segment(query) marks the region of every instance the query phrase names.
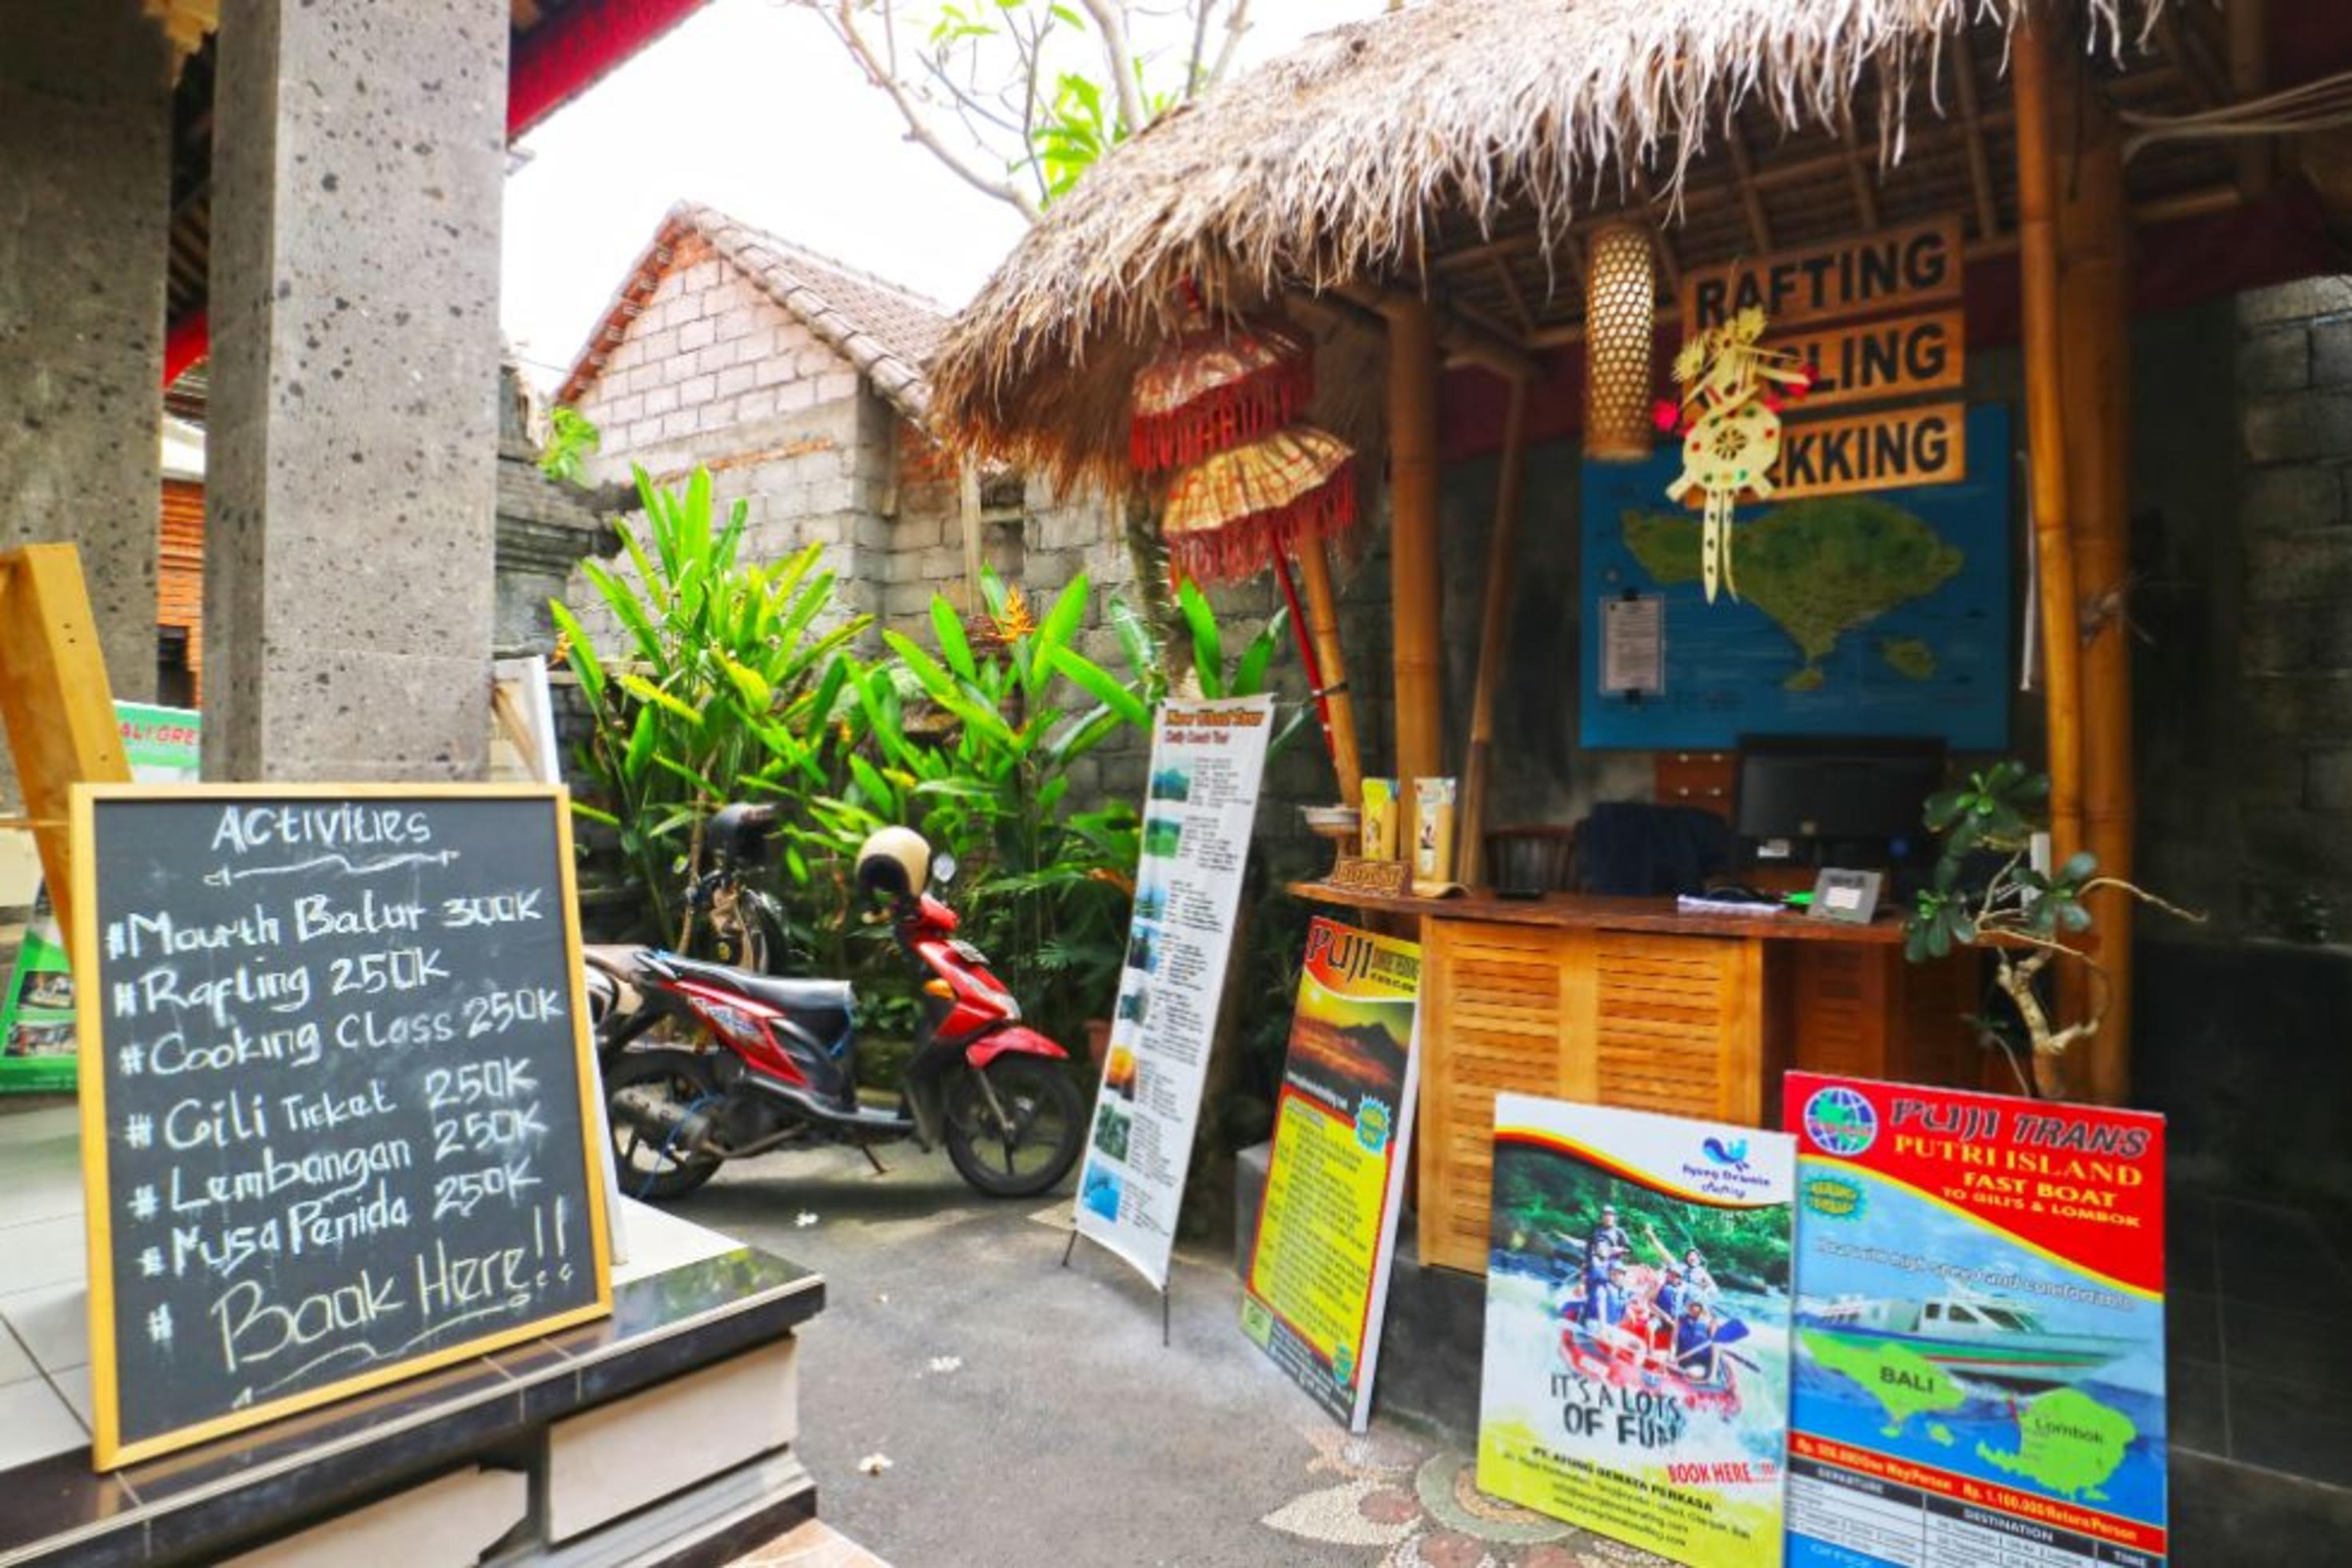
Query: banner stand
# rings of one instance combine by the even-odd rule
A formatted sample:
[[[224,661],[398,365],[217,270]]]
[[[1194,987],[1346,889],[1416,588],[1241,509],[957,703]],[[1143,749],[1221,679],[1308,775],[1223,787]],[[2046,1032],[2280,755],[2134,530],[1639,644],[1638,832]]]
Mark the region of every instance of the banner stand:
[[[1171,1348],[1171,1300],[1172,1294],[1172,1270],[1169,1279],[1158,1288],[1162,1310],[1162,1350]],[[1066,1269],[1069,1268],[1079,1233],[1074,1225],[1069,1233],[1060,1267]]]
[[[1132,910],[1112,1023],[1076,1195],[1071,1251],[1080,1235],[1123,1259],[1162,1294],[1163,1345],[1171,1338],[1168,1290],[1172,1254],[1225,977],[1270,731],[1274,700],[1260,697],[1165,701],[1155,717]]]

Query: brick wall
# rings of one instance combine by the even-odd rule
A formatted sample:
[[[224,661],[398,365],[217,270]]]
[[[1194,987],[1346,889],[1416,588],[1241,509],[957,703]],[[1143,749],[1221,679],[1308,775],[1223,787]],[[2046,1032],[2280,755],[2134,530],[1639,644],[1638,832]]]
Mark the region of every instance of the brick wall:
[[[745,558],[770,562],[815,542],[838,576],[836,603],[929,643],[929,602],[940,590],[961,601],[965,563],[957,462],[877,395],[855,367],[694,235],[677,246],[667,271],[578,405],[604,436],[590,474],[598,480],[626,480],[634,464],[675,488],[698,466],[709,467],[720,515],[740,498],[750,508]],[[1079,646],[1117,667],[1117,648],[1102,617],[1108,594],[1131,582],[1126,552],[1098,501],[1060,498],[1016,479],[992,481],[982,522],[982,559],[1042,607],[1082,569],[1095,585]],[[1141,748],[1109,748],[1077,773],[1072,800],[1081,809],[1115,792],[1139,797],[1145,767]],[[590,584],[575,574],[566,597],[599,646],[618,646],[619,627]],[[625,555],[604,564],[625,572]]]
[[[2250,935],[2292,934],[2323,907],[2340,927],[2352,917],[2352,278],[2336,276],[2250,293],[2236,301],[2239,471],[2233,520],[2242,554],[2234,583],[2225,563],[2212,588],[2236,596],[2235,626],[2221,620],[2218,631],[2237,634],[2238,729],[2224,746],[2235,776],[2242,871],[2228,912]]]

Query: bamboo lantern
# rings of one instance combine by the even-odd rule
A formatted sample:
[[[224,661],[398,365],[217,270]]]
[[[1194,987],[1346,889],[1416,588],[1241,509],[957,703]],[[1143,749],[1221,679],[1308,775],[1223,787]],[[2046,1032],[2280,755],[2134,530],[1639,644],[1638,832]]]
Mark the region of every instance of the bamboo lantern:
[[[1588,246],[1585,336],[1586,355],[1584,450],[1588,458],[1613,461],[1640,461],[1651,454],[1651,359],[1655,321],[1655,285],[1653,256],[1647,234],[1632,223],[1612,223],[1594,230]]]

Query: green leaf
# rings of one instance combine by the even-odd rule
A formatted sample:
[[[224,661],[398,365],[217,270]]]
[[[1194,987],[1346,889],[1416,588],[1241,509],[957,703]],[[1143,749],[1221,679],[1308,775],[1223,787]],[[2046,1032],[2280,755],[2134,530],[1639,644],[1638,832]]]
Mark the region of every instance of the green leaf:
[[[1252,696],[1260,694],[1265,689],[1268,668],[1277,650],[1278,643],[1286,616],[1286,611],[1277,611],[1275,616],[1246,647],[1236,668],[1229,693],[1234,696]]]
[[[646,702],[657,705],[677,716],[690,725],[700,728],[703,716],[695,709],[670,693],[633,673],[625,673],[618,677],[618,683],[627,691]]]
[[[618,827],[620,824],[618,817],[588,804],[574,795],[571,800],[571,807],[575,816],[608,826]]]
[[[624,776],[633,780],[643,773],[659,736],[658,709],[648,704],[638,710],[623,763]]]
[[[551,619],[567,645],[570,668],[574,671],[593,709],[601,710],[604,701],[605,674],[593,644],[570,609],[559,600],[551,599],[548,603]]]
[[[2079,884],[2091,879],[2096,871],[2098,863],[2095,855],[2086,850],[2077,852],[2070,856],[2058,869],[2054,880],[2071,884]]]
[[[764,713],[773,703],[774,692],[767,681],[755,670],[722,652],[719,656],[723,668],[753,713]]]
[[[1056,651],[1067,644],[1071,636],[1083,619],[1090,589],[1087,575],[1082,572],[1074,576],[1060,593],[1039,626],[1033,658],[1050,667]]]
[[[1108,672],[1072,649],[1065,647],[1055,651],[1055,668],[1118,715],[1123,721],[1147,731],[1151,723],[1150,711],[1134,693]]]
[[[1194,649],[1195,671],[1204,696],[1213,700],[1226,696],[1222,641],[1213,609],[1195,582],[1188,577],[1179,587],[1178,598],[1181,614],[1191,628]]]
[[[930,604],[929,614],[938,644],[949,668],[967,680],[977,680],[978,671],[969,642],[960,617],[948,599],[943,595],[934,595]]]

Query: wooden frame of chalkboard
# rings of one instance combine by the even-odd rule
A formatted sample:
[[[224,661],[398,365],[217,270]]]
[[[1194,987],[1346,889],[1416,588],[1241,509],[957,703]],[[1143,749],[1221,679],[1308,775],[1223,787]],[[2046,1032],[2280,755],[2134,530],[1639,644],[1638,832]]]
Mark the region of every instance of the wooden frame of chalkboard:
[[[323,1405],[609,1314],[613,1310],[608,1217],[597,1140],[602,1138],[598,1098],[602,1089],[585,1017],[568,790],[542,784],[226,784],[189,786],[77,785],[71,804],[76,951],[90,973],[78,988],[82,1152],[89,1285],[93,1459],[97,1469],[111,1469]],[[266,1304],[266,1280],[275,1284],[280,1267],[297,1267],[283,1249],[283,1234],[275,1248],[253,1239],[267,1225],[244,1225],[245,1241],[234,1241],[223,1231],[219,1250],[209,1251],[202,1235],[184,1245],[177,1231],[155,1262],[157,1248],[146,1247],[139,1255],[137,1274],[226,1278],[251,1261],[256,1269],[212,1303],[201,1335],[191,1337],[208,1347],[218,1334],[221,1360],[228,1369],[223,1391],[238,1381],[238,1340],[259,1320],[264,1355],[247,1357],[247,1364],[282,1351],[307,1351],[332,1330],[364,1321],[372,1327],[376,1315],[412,1309],[417,1316],[409,1322],[442,1315],[439,1323],[385,1352],[365,1339],[340,1346],[258,1391],[247,1385],[235,1398],[188,1413],[164,1426],[151,1418],[126,1431],[124,1399],[126,1374],[160,1383],[181,1382],[153,1365],[155,1356],[176,1358],[169,1317],[163,1319],[162,1350],[118,1342],[118,1312],[123,1308],[125,1279],[118,1278],[117,1209],[125,1229],[144,1215],[169,1225],[183,1198],[176,1164],[168,1195],[160,1204],[151,1187],[132,1187],[128,1207],[119,1205],[113,1167],[118,1142],[124,1158],[159,1158],[151,1152],[160,1144],[173,1150],[194,1147],[200,1154],[227,1150],[254,1137],[256,1118],[266,1138],[272,1131],[268,1119],[276,1118],[279,1133],[334,1128],[343,1119],[383,1116],[385,1129],[399,1127],[399,1072],[417,1070],[409,1046],[447,1050],[445,1084],[471,1064],[462,1027],[426,1031],[413,1023],[456,1014],[472,1016],[478,1001],[485,1011],[500,996],[512,996],[508,1016],[523,1016],[528,1027],[502,1023],[488,1044],[520,1037],[528,1050],[535,1038],[541,1057],[516,1075],[513,1058],[489,1058],[476,1072],[477,1082],[504,1074],[519,1085],[513,1098],[538,1088],[532,1068],[563,1064],[572,1071],[576,1088],[576,1105],[556,1086],[545,1123],[538,1121],[541,1101],[530,1100],[528,1110],[510,1104],[445,1119],[432,1113],[441,1106],[429,1089],[423,1108],[433,1147],[426,1175],[450,1152],[452,1139],[470,1140],[465,1147],[491,1163],[435,1182],[434,1207],[410,1233],[415,1239],[409,1277],[389,1264],[382,1279],[372,1279],[373,1253],[355,1281],[339,1283],[331,1292],[315,1292],[289,1307],[281,1303]],[[441,950],[411,946],[413,973],[403,979],[416,1007],[392,1023],[410,1023],[414,1036],[407,1041],[393,1041],[376,1076],[359,1092],[282,1093],[293,1080],[288,1074],[332,1057],[332,1047],[320,1043],[333,1031],[320,1020],[318,995],[333,990],[304,978],[299,1005],[285,988],[268,1003],[276,1019],[292,1026],[281,1033],[311,1042],[308,1063],[303,1053],[276,1058],[244,1048],[243,1018],[233,1018],[226,1026],[234,1048],[222,1044],[222,1003],[196,1003],[209,1008],[214,1032],[203,1050],[226,1051],[218,1059],[239,1064],[259,1059],[271,1074],[269,1093],[234,1090],[207,1100],[203,1093],[181,1098],[173,1111],[195,1110],[180,1121],[176,1135],[170,1117],[140,1114],[133,1091],[126,1089],[124,1127],[115,1128],[109,1119],[109,1079],[131,1059],[122,1046],[142,1047],[131,1029],[117,1043],[110,1015],[135,988],[106,973],[124,947],[137,949],[142,940],[153,938],[159,952],[184,955],[193,967],[200,962],[217,988],[222,981],[216,952],[237,944],[240,935],[257,963],[279,961],[268,973],[289,975],[299,967],[308,976],[308,959],[298,964],[283,963],[290,928],[298,942],[330,940],[354,931],[444,937],[457,956],[442,960]],[[298,814],[308,823],[335,817],[342,830],[341,847],[358,853],[372,824],[380,830],[404,824],[430,834],[434,812],[463,802],[488,804],[526,811],[536,805],[545,811],[554,864],[504,868],[498,892],[483,893],[471,889],[439,908],[436,927],[424,927],[431,908],[425,862],[446,868],[463,859],[463,851],[449,844],[432,854],[399,852],[398,837],[381,837],[371,847],[379,848],[374,860],[326,851],[311,860],[285,866],[236,869],[226,861],[213,873],[176,875],[159,858],[178,850],[163,847],[140,868],[152,888],[234,888],[240,876],[280,878],[271,889],[299,885],[298,875],[335,859],[342,875],[362,879],[392,868],[405,870],[411,899],[389,898],[393,882],[378,884],[388,892],[379,904],[373,899],[374,886],[357,895],[362,908],[336,908],[331,893],[314,906],[302,897],[273,908],[266,898],[248,892],[253,912],[234,921],[159,929],[154,914],[142,917],[138,931],[114,950],[100,946],[108,868],[98,862],[101,850],[100,815],[127,806],[134,809],[219,805],[223,833],[235,834],[228,818],[248,820],[252,808],[279,803],[295,810],[268,820],[281,824]],[[547,1176],[562,1178],[558,1190],[531,1202],[528,1233],[519,1237],[492,1235],[492,1250],[452,1258],[445,1243],[489,1198],[507,1198],[507,1209],[489,1208],[489,1226],[503,1218],[520,1228],[524,1184],[544,1184],[517,1175],[529,1160],[507,1162],[508,1186],[472,1198],[453,1226],[442,1225],[443,1181],[484,1177],[479,1185],[492,1188],[501,1126],[520,1131],[509,1131],[507,1149],[537,1132],[534,1150],[553,1138],[561,1145],[577,1140],[579,1161],[574,1173],[567,1147],[559,1149],[559,1163],[546,1168]],[[200,1176],[194,1189],[207,1203],[225,1207],[236,1200],[277,1193],[282,1173],[295,1171],[289,1181],[342,1181],[330,1197],[345,1196],[352,1184],[343,1179],[352,1169],[409,1171],[415,1160],[411,1139],[387,1138],[359,1151],[345,1150],[323,1158],[317,1153],[283,1155],[265,1142],[260,1147],[260,1167]],[[463,996],[457,990],[468,957],[477,963],[496,963],[502,940],[482,934],[499,919],[560,921],[561,986],[543,972],[555,957],[555,931],[534,932],[527,941],[528,956],[541,966],[541,973],[499,976],[541,984]],[[360,1241],[363,1249],[381,1247],[387,1256],[401,1238],[372,1242],[357,1214],[333,1215],[334,1224],[310,1219],[313,1237],[329,1237],[340,1262],[346,1241]],[[496,1308],[458,1311],[485,1298],[504,1302],[506,1319],[489,1331],[407,1352],[407,1345],[436,1340],[463,1322],[500,1314]],[[449,837],[466,839],[474,847],[510,851],[525,836],[490,834],[481,822]],[[520,1317],[536,1299],[529,1293],[535,1262],[538,1286],[543,1292],[555,1279],[569,1299],[557,1310]],[[355,1348],[366,1357],[348,1376],[317,1373],[324,1381],[301,1381],[345,1350]],[[571,1239],[583,1230],[587,1260],[593,1265],[588,1281],[580,1281]],[[189,858],[217,859],[222,856],[221,839],[187,846]],[[395,949],[345,955],[325,961],[368,968],[368,960]],[[177,980],[169,982],[176,1022],[186,1016],[180,1009],[185,994]],[[366,1026],[343,1028],[352,1039],[373,1031],[377,1021],[372,1010]],[[547,912],[529,892],[551,893],[559,908]],[[167,1289],[135,1278],[129,1279],[132,1292]],[[298,1205],[284,1206],[287,1233],[300,1231],[292,1211]],[[395,1202],[381,1182],[375,1187],[377,1206]],[[144,1321],[149,1341],[155,1341],[157,1326],[152,1308]],[[309,837],[311,847],[337,843],[337,837]],[[346,1012],[333,1021],[349,1026],[361,1012]],[[254,973],[255,965],[238,962],[231,974]],[[301,1383],[283,1394],[269,1394],[269,1387]],[[459,965],[455,976],[435,973],[445,964]],[[541,831],[537,812],[530,812],[535,840]],[[526,992],[538,999],[535,1010],[520,1000]],[[486,1118],[478,1131],[467,1126],[477,1113]],[[232,837],[231,853],[243,853],[241,837]],[[371,1038],[362,1048],[373,1051],[386,1047]],[[145,1058],[158,1075],[165,1070],[154,1058]],[[562,1126],[567,1109],[574,1119],[571,1130]],[[578,1210],[565,1214],[565,1203],[576,1199]],[[234,1312],[224,1306],[241,1290]],[[143,987],[154,968],[136,977]],[[437,1000],[448,1005],[437,1011],[425,1011]],[[131,1357],[144,1355],[145,1364],[131,1364]],[[200,1383],[210,1369],[189,1375]],[[205,1086],[231,1081],[225,1074]],[[116,922],[118,937],[130,922]],[[550,1004],[560,1000],[562,1016]]]

